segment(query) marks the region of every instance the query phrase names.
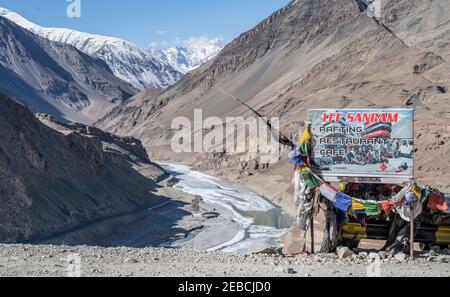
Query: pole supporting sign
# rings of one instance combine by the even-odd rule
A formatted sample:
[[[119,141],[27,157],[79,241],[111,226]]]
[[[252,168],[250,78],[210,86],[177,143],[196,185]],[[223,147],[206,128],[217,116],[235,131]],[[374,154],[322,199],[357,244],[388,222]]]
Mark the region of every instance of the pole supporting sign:
[[[401,184],[414,179],[414,109],[359,109],[325,110],[309,110],[309,118],[313,140],[312,168],[314,172],[328,182],[382,183],[387,184]]]

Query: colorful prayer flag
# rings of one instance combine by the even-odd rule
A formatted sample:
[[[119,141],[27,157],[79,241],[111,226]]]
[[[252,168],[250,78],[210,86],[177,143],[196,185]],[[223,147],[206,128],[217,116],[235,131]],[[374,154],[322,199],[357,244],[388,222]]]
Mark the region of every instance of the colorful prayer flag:
[[[335,208],[340,210],[346,213],[349,209],[352,203],[352,198],[347,195],[343,193],[337,193],[336,198]]]
[[[365,204],[355,199],[352,199],[352,208],[353,212],[360,212],[365,211]]]
[[[422,195],[422,189],[416,185],[411,191],[416,195],[417,199],[420,199]]]
[[[393,203],[389,201],[383,201],[381,202],[380,202],[382,206],[382,208],[385,214],[389,214],[392,210],[394,206],[394,203]]]
[[[299,140],[300,146],[306,143],[307,143],[311,142],[312,138],[311,134],[309,130],[309,128],[306,128],[303,134],[300,138]]]
[[[315,188],[319,186],[324,182],[316,177],[309,168],[306,169],[302,170],[301,172],[303,175],[306,185],[307,186],[311,188]]]
[[[445,196],[437,193],[432,193],[430,198],[428,202],[428,208],[435,210],[444,212],[448,210],[449,209]]]
[[[365,204],[365,208],[367,216],[377,216],[381,213],[379,205],[375,203],[367,202]]]
[[[336,202],[336,200],[337,190],[325,183],[323,183],[320,187],[320,191],[322,195],[323,196],[330,201],[334,203]]]
[[[416,195],[412,192],[408,192],[406,195],[406,203],[409,205],[414,203],[417,202],[418,199]]]

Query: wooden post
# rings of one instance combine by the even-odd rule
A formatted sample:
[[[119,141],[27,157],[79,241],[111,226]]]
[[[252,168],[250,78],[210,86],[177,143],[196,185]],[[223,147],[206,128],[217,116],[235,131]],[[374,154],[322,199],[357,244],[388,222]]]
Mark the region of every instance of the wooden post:
[[[320,253],[330,253],[336,250],[336,241],[337,231],[336,229],[337,223],[333,208],[334,208],[334,204],[329,200],[325,200],[326,209],[325,214],[326,220],[323,240],[320,249]]]
[[[415,225],[414,221],[415,213],[415,201],[411,206],[412,210],[411,210],[410,229],[410,258],[413,259],[414,259],[414,243]]]
[[[315,254],[315,249],[314,232],[314,211],[315,201],[316,197],[314,195],[312,202],[311,220],[311,224],[310,228],[311,232],[311,254]]]

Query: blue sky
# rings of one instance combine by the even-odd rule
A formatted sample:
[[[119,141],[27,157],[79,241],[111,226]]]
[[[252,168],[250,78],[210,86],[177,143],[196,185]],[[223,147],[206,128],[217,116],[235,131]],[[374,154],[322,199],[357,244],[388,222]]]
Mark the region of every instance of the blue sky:
[[[0,7],[15,11],[36,24],[47,27],[61,27],[74,29],[85,32],[122,38],[136,43],[142,47],[153,45],[163,47],[176,44],[180,40],[185,40],[191,37],[222,37],[226,42],[230,41],[241,33],[250,29],[273,12],[289,3],[289,0],[70,0],[71,1],[81,1],[81,18],[68,18],[66,12],[69,0],[0,0]]]

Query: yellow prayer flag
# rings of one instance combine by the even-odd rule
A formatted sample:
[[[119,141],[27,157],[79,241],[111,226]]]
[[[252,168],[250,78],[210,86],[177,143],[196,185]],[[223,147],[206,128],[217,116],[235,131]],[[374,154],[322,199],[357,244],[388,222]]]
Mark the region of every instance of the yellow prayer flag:
[[[308,173],[310,170],[311,169],[307,166],[300,166],[296,167],[296,170],[303,173]]]
[[[309,130],[309,128],[306,128],[303,134],[300,138],[299,141],[300,145],[302,145],[306,143],[309,143],[310,142],[312,138],[311,134]]]
[[[421,195],[422,189],[418,186],[416,185],[411,191],[415,194],[418,199],[420,199],[422,195],[422,193]]]
[[[366,207],[364,203],[362,203],[355,199],[352,199],[352,210],[355,211],[365,211]]]

